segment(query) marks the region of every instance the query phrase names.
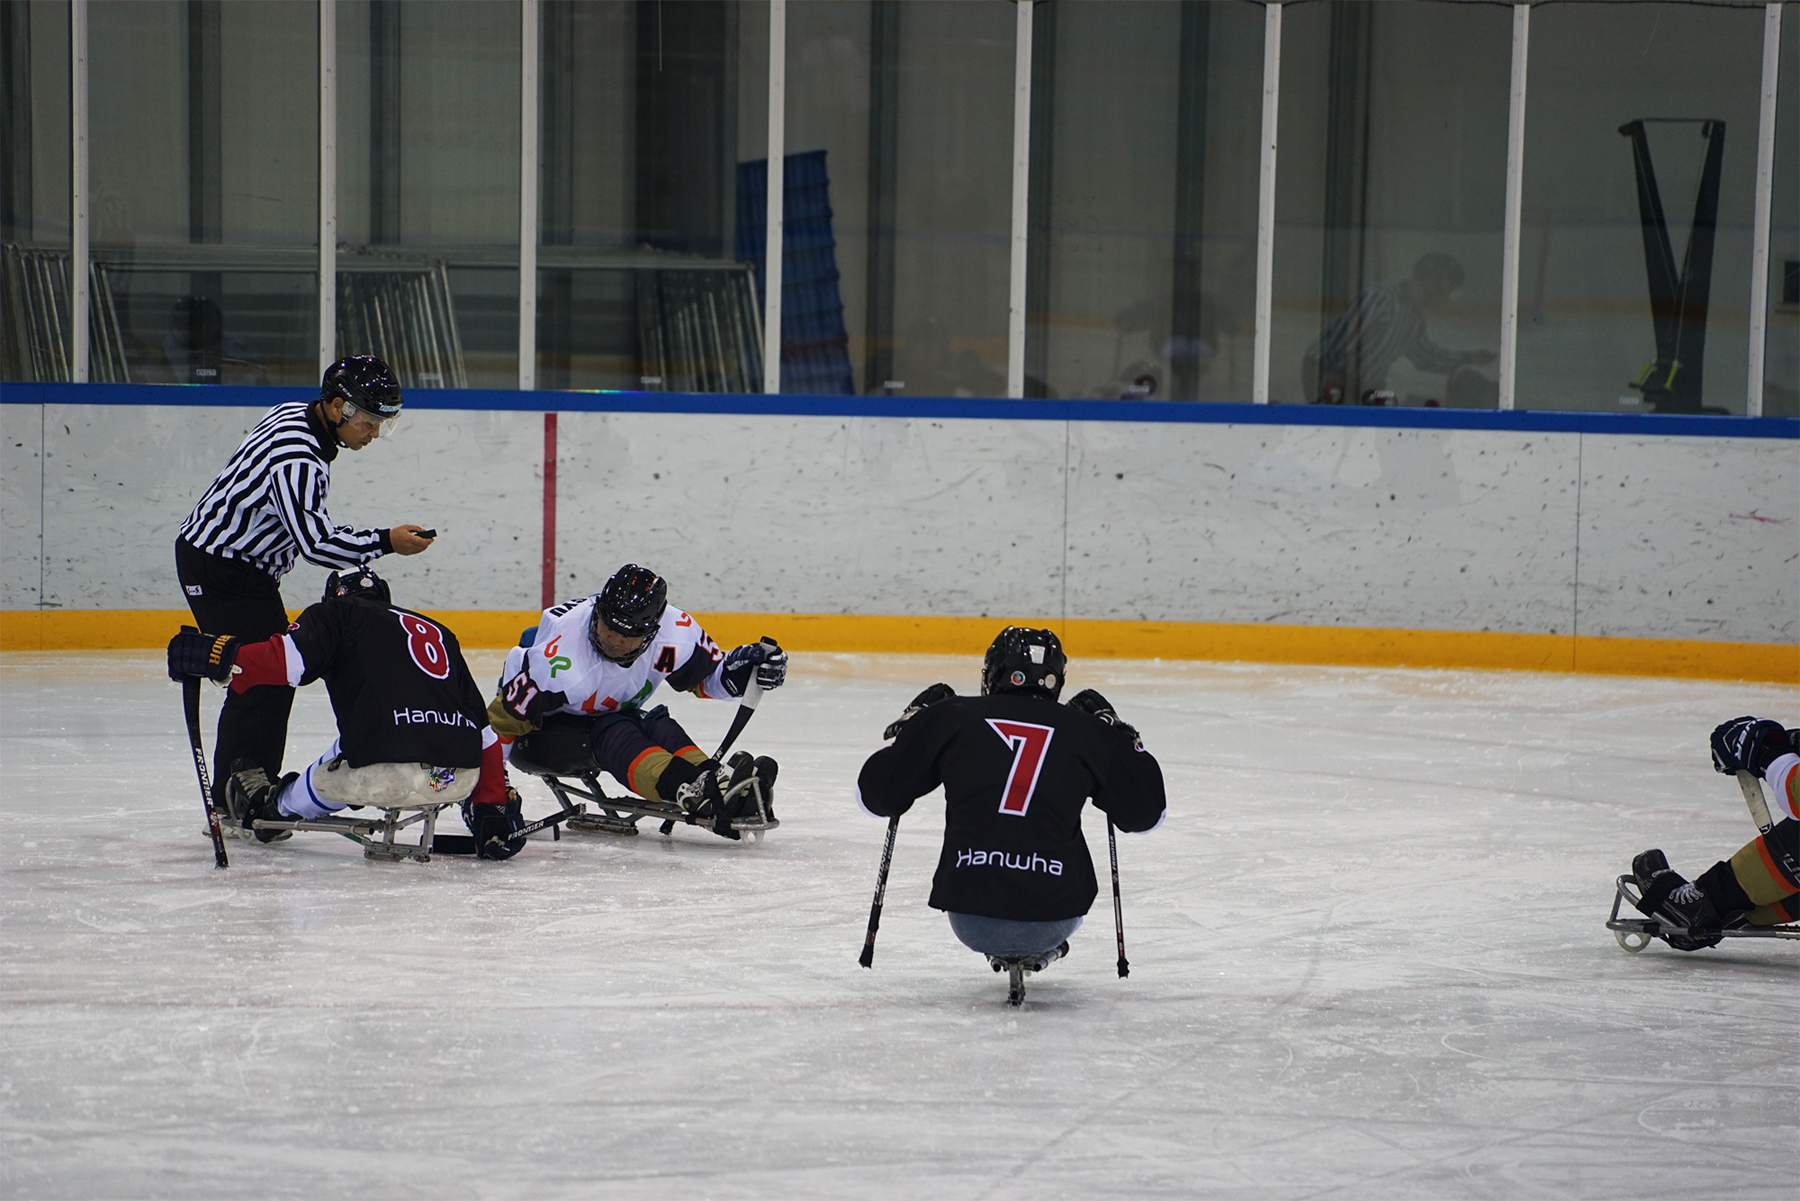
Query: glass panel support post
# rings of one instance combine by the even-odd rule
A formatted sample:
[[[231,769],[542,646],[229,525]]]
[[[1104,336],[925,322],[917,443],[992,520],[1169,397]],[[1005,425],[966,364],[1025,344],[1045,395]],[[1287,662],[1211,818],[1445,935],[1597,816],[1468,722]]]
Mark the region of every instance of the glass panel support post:
[[[318,149],[318,260],[317,357],[320,376],[337,358],[336,335],[337,163],[337,0],[319,0],[318,57]]]
[[[518,348],[518,390],[536,390],[537,278],[537,251],[539,236],[539,47],[540,21],[538,0],[521,0],[520,125]]]
[[[90,235],[89,212],[89,166],[88,7],[87,0],[71,0],[69,12],[71,147],[71,250],[69,312],[70,380],[81,384],[89,381]]]
[[[1530,4],[1514,4],[1503,225],[1501,327],[1498,361],[1498,409],[1509,410],[1515,408],[1516,384],[1519,278],[1522,208],[1522,170],[1529,35]]]
[[[1765,9],[1765,17],[1753,226],[1748,345],[1746,416],[1760,417],[1763,410],[1774,147],[1783,4],[1770,2]]]
[[[1270,400],[1270,365],[1272,338],[1273,260],[1281,41],[1282,3],[1272,2],[1265,5],[1265,31],[1256,264],[1255,319],[1252,395],[1252,403],[1267,404]]]
[[[767,170],[764,297],[763,393],[778,394],[781,386],[783,229],[785,169],[785,96],[786,0],[769,0],[769,24]]]
[[[1024,359],[1025,355],[1028,245],[1030,129],[1032,69],[1033,0],[1015,0],[1016,18],[1011,222],[1009,277],[1009,304],[1006,397],[1016,399],[1024,396]]]

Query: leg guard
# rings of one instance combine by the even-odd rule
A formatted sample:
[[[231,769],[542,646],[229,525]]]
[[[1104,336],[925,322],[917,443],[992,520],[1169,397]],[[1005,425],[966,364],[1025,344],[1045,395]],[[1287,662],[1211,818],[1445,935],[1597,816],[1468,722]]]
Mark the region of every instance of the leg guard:
[[[1772,906],[1800,892],[1800,821],[1785,819],[1742,848],[1729,859],[1729,871],[1745,900],[1756,906]]]

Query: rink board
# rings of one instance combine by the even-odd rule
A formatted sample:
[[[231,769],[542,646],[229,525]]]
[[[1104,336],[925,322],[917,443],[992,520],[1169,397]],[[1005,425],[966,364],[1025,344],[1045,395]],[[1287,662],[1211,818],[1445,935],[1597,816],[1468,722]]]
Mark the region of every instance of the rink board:
[[[712,411],[642,411],[646,397],[493,393],[483,397],[587,407],[558,413],[555,569],[558,595],[588,593],[623,561],[645,561],[671,578],[676,602],[731,631],[753,627],[817,650],[956,650],[1007,618],[1053,626],[1082,654],[1613,671],[1800,681],[1800,446],[1790,422],[1731,419],[1529,420],[1550,415],[1248,409],[1252,406],[1059,405],[948,401],[910,417],[850,399],[836,413],[811,398],[708,398]],[[158,645],[179,615],[170,550],[177,525],[263,409],[255,406],[0,404],[0,605],[5,649]],[[414,393],[401,434],[335,463],[331,513],[346,524],[432,524],[442,535],[429,554],[381,561],[401,603],[445,616],[471,646],[509,643],[542,602],[544,415],[519,408],[432,408],[436,395]],[[325,572],[303,564],[285,582],[290,606],[314,598]],[[91,394],[187,398],[202,390],[143,387]]]

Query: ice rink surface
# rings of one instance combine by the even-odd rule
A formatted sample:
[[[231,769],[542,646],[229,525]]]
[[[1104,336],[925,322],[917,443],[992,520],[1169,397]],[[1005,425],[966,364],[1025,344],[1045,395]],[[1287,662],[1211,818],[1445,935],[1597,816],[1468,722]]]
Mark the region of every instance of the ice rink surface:
[[[1720,720],[1747,713],[1800,722],[1800,689],[1684,681],[1214,664],[1077,662],[1069,686],[1103,689],[1164,765],[1172,805],[1163,829],[1120,841],[1130,979],[1117,979],[1107,884],[1070,957],[1033,979],[1023,1008],[925,903],[942,827],[942,801],[928,797],[903,821],[873,971],[856,966],[885,826],[855,807],[850,784],[883,727],[921,686],[940,678],[973,692],[976,660],[795,655],[788,687],[767,698],[741,745],[779,758],[778,829],[753,848],[696,830],[534,841],[511,862],[378,863],[333,834],[304,834],[272,847],[232,840],[230,870],[213,869],[175,687],[155,654],[2,656],[0,1191],[5,1197],[697,1197],[1792,1198],[1800,1172],[1800,944],[1743,940],[1688,956],[1658,945],[1630,957],[1603,927],[1616,875],[1650,845],[1692,876],[1755,835],[1735,786],[1710,770],[1705,737]],[[322,688],[296,703],[289,764],[314,757],[333,732]],[[732,708],[680,696],[673,708],[705,746],[722,736]],[[524,783],[528,817],[553,809],[547,789]],[[1090,810],[1089,842],[1104,873],[1105,827]],[[485,681],[499,656],[470,656]]]

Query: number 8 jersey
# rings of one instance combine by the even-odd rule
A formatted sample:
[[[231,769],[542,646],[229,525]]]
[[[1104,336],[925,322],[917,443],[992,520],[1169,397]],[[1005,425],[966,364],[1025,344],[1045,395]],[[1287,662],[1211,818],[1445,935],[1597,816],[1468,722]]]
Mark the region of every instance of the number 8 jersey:
[[[1123,730],[1044,697],[1004,693],[951,699],[927,707],[906,720],[893,744],[874,753],[864,764],[856,788],[863,809],[882,818],[906,813],[915,799],[943,785],[947,805],[944,843],[928,904],[945,911],[1017,921],[1056,921],[1086,914],[1098,892],[1093,866],[1080,823],[1082,806],[1090,796],[1121,830],[1140,833],[1160,825],[1166,807],[1160,765]]]
[[[262,666],[249,648],[238,656],[254,683],[283,683],[293,688],[324,678],[337,721],[344,758],[354,768],[376,763],[415,762],[440,767],[473,767],[482,764],[488,724],[483,695],[467,669],[454,634],[436,622],[414,612],[346,598],[314,604],[282,635],[270,640],[282,659]]]

